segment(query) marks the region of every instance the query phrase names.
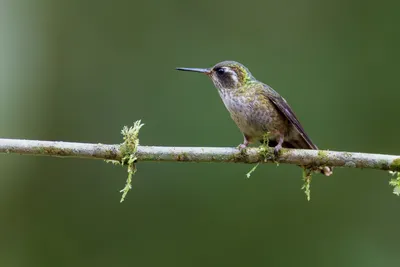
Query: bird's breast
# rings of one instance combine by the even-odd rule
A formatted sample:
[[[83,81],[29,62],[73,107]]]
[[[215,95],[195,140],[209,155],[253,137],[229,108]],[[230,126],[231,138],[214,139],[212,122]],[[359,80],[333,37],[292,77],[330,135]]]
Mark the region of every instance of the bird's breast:
[[[261,95],[258,95],[250,92],[220,91],[220,95],[227,109],[230,113],[232,118],[235,122],[241,131],[243,133],[250,137],[257,139],[263,136],[267,131],[273,133],[280,129],[285,122],[283,120],[281,115],[273,104],[269,99]]]

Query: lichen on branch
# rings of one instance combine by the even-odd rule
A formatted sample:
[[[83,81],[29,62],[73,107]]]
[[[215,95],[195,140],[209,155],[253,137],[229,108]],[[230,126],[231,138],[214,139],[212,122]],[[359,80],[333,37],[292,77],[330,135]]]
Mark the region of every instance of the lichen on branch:
[[[132,177],[137,171],[135,163],[138,160],[136,155],[138,148],[139,144],[139,140],[138,136],[141,128],[144,124],[141,123],[141,120],[139,120],[134,123],[134,125],[130,127],[124,126],[121,132],[124,142],[120,146],[120,151],[122,156],[120,161],[116,160],[106,160],[114,164],[126,165],[128,174],[125,186],[120,192],[122,192],[122,196],[120,202],[124,201],[127,194],[132,187]]]
[[[136,170],[135,161],[182,162],[198,162],[255,163],[291,164],[301,166],[311,170],[323,166],[382,170],[394,173],[396,178],[391,179],[390,183],[394,188],[394,193],[400,196],[400,155],[392,155],[350,152],[292,149],[283,148],[277,156],[273,156],[273,148],[263,145],[258,148],[247,148],[243,151],[230,147],[177,147],[155,146],[139,146],[138,132],[143,125],[139,120],[131,127],[125,127],[122,131],[125,141],[121,144],[80,143],[74,142],[48,141],[13,139],[0,138],[0,153],[42,156],[51,156],[61,158],[77,158],[110,160],[114,163],[128,166],[128,176],[125,187],[122,191],[122,202],[131,188],[132,177]],[[308,192],[310,179],[306,179],[304,190]],[[253,172],[254,168],[249,172],[249,176]]]

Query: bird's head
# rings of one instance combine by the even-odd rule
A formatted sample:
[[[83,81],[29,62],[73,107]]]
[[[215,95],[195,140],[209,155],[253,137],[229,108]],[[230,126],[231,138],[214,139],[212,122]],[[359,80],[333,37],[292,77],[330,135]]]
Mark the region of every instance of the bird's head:
[[[250,72],[245,66],[240,63],[233,61],[224,61],[217,64],[211,68],[204,69],[198,68],[177,68],[177,70],[186,71],[199,72],[205,74],[211,78],[215,86],[219,89],[231,90],[240,88],[244,85],[249,81],[254,79]]]

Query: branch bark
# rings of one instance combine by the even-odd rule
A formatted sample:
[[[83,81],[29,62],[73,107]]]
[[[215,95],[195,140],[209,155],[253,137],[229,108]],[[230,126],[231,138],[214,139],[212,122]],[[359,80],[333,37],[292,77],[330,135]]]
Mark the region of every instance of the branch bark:
[[[275,163],[292,164],[306,166],[320,166],[325,165],[335,167],[366,168],[395,171],[400,172],[400,156],[392,155],[329,151],[319,150],[283,149],[281,155],[274,159],[266,157],[258,148],[248,148],[244,153],[235,148],[221,147],[175,147],[153,146],[139,146],[136,155],[138,161],[175,161],[198,162],[224,162],[247,163]],[[120,161],[123,156],[120,150],[120,145],[114,145],[68,142],[39,141],[33,140],[11,139],[0,139],[0,153],[11,153],[29,155],[41,155],[59,157],[67,157],[101,159],[116,160]]]

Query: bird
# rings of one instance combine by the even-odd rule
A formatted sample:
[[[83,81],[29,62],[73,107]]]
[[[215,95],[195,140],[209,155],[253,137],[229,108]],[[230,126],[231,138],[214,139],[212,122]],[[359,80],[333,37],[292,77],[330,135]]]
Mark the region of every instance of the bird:
[[[227,110],[243,135],[243,142],[237,147],[241,150],[245,149],[249,144],[257,142],[265,142],[265,136],[268,136],[268,145],[274,148],[274,152],[275,156],[279,155],[279,151],[283,148],[318,149],[307,134],[292,109],[284,98],[270,86],[257,80],[251,73],[247,67],[240,63],[235,61],[222,61],[210,68],[192,68],[180,67],[175,69],[181,71],[198,72],[207,75],[213,82]],[[333,172],[331,167],[325,166],[320,169],[325,176],[330,176]]]

